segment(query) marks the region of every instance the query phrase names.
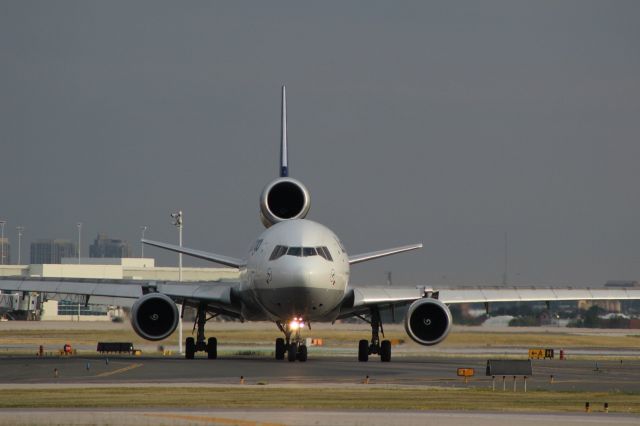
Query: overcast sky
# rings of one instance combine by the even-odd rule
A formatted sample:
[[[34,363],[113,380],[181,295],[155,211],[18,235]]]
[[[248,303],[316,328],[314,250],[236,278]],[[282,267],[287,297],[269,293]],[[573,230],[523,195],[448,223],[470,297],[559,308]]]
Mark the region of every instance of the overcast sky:
[[[2,1],[0,12],[0,217],[8,221],[5,233],[11,240],[14,261],[17,257],[16,225],[25,225],[23,258],[28,258],[28,242],[38,238],[77,238],[76,222],[82,221],[84,251],[99,231],[130,241],[139,256],[140,225],[148,225],[147,238],[176,242],[177,230],[169,224],[169,213],[180,208],[185,212],[185,245],[240,258],[262,229],[258,214],[258,198],[263,186],[278,175],[279,86],[287,84],[291,175],[305,183],[313,197],[309,217],[334,229],[352,254],[423,240],[424,250],[355,266],[351,277],[359,284],[381,284],[390,269],[396,285],[495,283],[502,281],[505,231],[509,236],[509,281],[513,283],[599,285],[610,279],[640,279],[640,2],[632,1],[439,2],[363,1],[310,2]],[[144,254],[156,256],[161,264],[175,264],[175,257],[149,247]]]

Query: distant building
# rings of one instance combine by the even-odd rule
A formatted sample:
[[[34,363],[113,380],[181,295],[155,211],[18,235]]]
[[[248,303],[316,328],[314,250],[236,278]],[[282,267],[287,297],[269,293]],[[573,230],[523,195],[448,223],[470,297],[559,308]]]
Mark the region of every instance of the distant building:
[[[132,254],[128,242],[123,240],[109,238],[105,233],[99,233],[93,243],[89,248],[89,253],[91,258],[130,258]]]
[[[579,300],[578,303],[578,309],[587,310],[592,307],[596,306],[602,309],[607,312],[612,313],[619,313],[622,311],[621,306],[621,300]]]
[[[640,285],[638,281],[626,280],[610,280],[605,283],[605,287],[623,288],[627,288],[640,287]]]
[[[5,237],[6,238],[0,238],[0,248],[3,248],[3,250],[0,250],[0,264],[3,265],[7,265],[11,264],[11,260],[10,251],[11,246],[9,242],[9,239]]]
[[[60,264],[63,257],[73,257],[77,256],[77,249],[76,245],[68,240],[60,239],[41,239],[30,244],[30,264]]]

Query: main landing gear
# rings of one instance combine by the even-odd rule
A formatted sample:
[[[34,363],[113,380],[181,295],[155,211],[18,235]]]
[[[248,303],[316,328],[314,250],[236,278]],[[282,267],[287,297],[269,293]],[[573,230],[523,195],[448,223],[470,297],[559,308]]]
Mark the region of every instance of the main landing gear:
[[[379,336],[381,333],[384,338],[384,332],[380,316],[379,309],[376,305],[370,308],[370,320],[368,320],[363,316],[357,316],[361,319],[371,325],[372,332],[371,343],[364,339],[359,341],[358,352],[358,361],[363,362],[367,362],[370,354],[376,354],[380,356],[381,362],[389,362],[391,359],[391,342],[388,340],[382,340],[381,342]]]
[[[198,352],[206,352],[208,359],[217,359],[217,340],[215,337],[211,337],[207,340],[205,337],[204,330],[206,322],[220,314],[214,313],[207,317],[208,312],[206,308],[206,304],[201,303],[198,307],[196,319],[194,325],[194,330],[197,329],[196,339],[189,337],[186,339],[185,352],[185,359],[194,359],[195,353]]]
[[[289,362],[293,362],[297,360],[301,362],[307,361],[308,354],[306,345],[304,344],[299,331],[305,326],[301,319],[295,319],[286,325],[277,320],[276,324],[280,330],[284,333],[285,338],[277,338],[275,344],[275,356],[276,360],[283,360],[286,356]]]

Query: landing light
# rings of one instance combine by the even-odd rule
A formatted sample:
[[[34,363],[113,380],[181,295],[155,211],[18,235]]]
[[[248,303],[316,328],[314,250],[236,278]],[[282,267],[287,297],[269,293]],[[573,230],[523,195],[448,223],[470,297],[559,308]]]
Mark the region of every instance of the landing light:
[[[304,328],[305,325],[302,319],[303,318],[295,318],[289,323],[289,327],[291,330],[295,330]]]

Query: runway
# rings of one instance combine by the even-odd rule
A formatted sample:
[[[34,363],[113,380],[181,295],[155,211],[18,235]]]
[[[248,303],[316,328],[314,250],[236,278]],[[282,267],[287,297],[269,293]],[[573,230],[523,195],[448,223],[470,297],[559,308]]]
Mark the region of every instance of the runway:
[[[151,384],[189,384],[230,385],[239,383],[242,376],[245,384],[301,385],[360,384],[368,377],[371,384],[413,386],[466,387],[491,388],[492,378],[485,376],[486,360],[459,357],[425,358],[400,357],[387,364],[374,359],[364,363],[345,357],[326,357],[310,358],[306,363],[281,361],[263,357],[233,357],[210,360],[203,358],[190,360],[174,357],[93,357],[0,357],[0,382],[5,388],[50,384],[66,385]],[[533,360],[533,376],[527,379],[528,390],[557,390],[611,392],[640,392],[640,361]],[[465,384],[463,379],[457,376],[457,368],[474,368],[476,374]],[[509,390],[513,390],[513,378],[507,377],[504,386]],[[503,389],[502,376],[496,379],[497,390]],[[523,389],[522,378],[518,378],[517,389]]]
[[[96,357],[0,357],[0,386],[10,393],[20,391],[54,393],[58,390],[75,389],[85,394],[87,388],[99,388],[97,395],[109,394],[109,388],[121,389],[125,387],[136,393],[146,392],[151,398],[164,388],[200,388],[200,393],[245,389],[280,393],[288,392],[293,395],[311,389],[313,393],[335,389],[382,390],[393,393],[395,389],[410,389],[411,398],[429,398],[434,387],[452,389],[456,394],[466,388],[491,389],[491,378],[485,376],[485,362],[476,358],[445,357],[439,358],[399,358],[387,364],[375,359],[364,364],[345,357],[312,357],[306,363],[282,361],[261,357],[225,357],[215,360],[201,358],[190,360],[174,357]],[[381,426],[400,422],[404,425],[461,425],[490,426],[556,424],[579,426],[594,424],[635,425],[639,421],[637,415],[604,414],[601,405],[594,405],[593,413],[556,414],[536,413],[460,412],[421,410],[338,409],[331,406],[321,410],[252,407],[247,409],[214,408],[218,404],[186,408],[174,402],[167,407],[126,409],[119,405],[112,408],[63,408],[54,410],[45,408],[0,409],[0,425],[64,424],[172,425],[202,424],[252,426],[313,425],[354,425]],[[597,362],[574,360],[535,360],[533,364],[533,375],[528,381],[528,390],[560,390],[610,392],[640,392],[640,361],[613,361]],[[507,378],[503,392],[501,377],[496,382],[496,394],[525,396],[522,379],[517,380],[517,394],[513,394],[513,378]],[[458,366],[474,368],[477,374],[466,383],[456,375]],[[575,408],[579,412],[581,402],[577,401]],[[368,375],[369,384],[363,384]]]
[[[534,426],[554,424],[561,424],[565,426],[584,426],[605,424],[616,426],[637,426],[638,417],[621,415],[601,414],[525,414],[481,413],[384,411],[326,410],[194,410],[187,411],[177,410],[100,410],[96,411],[80,410],[41,410],[37,409],[27,412],[20,410],[0,410],[0,425],[9,425],[13,426],[58,423],[67,425],[114,424],[125,426],[205,425],[274,426],[294,425],[299,426],[321,425],[344,426],[350,425],[385,426],[392,424],[400,424],[404,426],[466,426],[470,424],[477,426]]]

